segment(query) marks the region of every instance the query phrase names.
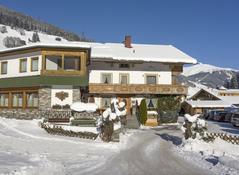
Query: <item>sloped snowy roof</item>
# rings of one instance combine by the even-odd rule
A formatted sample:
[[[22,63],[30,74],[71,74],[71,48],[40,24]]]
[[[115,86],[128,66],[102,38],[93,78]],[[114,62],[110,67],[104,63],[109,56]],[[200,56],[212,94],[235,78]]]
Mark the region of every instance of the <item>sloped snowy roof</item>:
[[[186,102],[194,108],[224,108],[233,106],[231,104],[231,103],[226,102],[222,100],[201,100],[203,101],[197,100],[199,101],[191,100],[187,100]]]
[[[18,47],[13,48],[9,48],[1,50],[0,49],[0,54],[5,53],[21,50],[36,48],[43,47],[47,47],[51,48],[52,47],[69,48],[90,48],[90,46],[86,43],[83,42],[79,43],[71,43],[67,42],[65,43],[40,43],[30,44]]]
[[[92,59],[103,60],[108,59],[119,60],[136,61],[157,62],[178,63],[182,63],[193,64],[197,63],[197,60],[193,58],[171,45],[163,45],[141,44],[132,44],[132,48],[126,48],[123,43],[101,43],[79,42],[63,42],[61,43],[41,43],[31,44],[24,46],[13,48],[1,50],[0,53],[4,53],[14,51],[40,47],[51,47],[74,48],[91,48],[91,55]]]
[[[91,43],[92,51],[91,55],[92,55],[93,60],[94,58],[98,58],[100,60],[104,58],[108,58],[116,60],[138,61],[155,62],[161,62],[180,63],[184,63],[193,64],[197,63],[197,60],[193,58],[171,45],[163,45],[141,44],[132,44],[132,48],[127,48],[121,43],[107,43],[103,44],[97,43]]]

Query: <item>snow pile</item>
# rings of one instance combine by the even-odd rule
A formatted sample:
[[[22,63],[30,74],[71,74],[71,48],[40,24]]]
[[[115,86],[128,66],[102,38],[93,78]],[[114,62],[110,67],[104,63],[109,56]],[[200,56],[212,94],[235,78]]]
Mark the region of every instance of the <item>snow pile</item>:
[[[193,139],[183,140],[182,149],[186,151],[192,151],[197,152],[204,155],[211,155],[216,156],[218,157],[227,155],[228,156],[239,159],[239,145],[235,145],[227,142],[219,138],[217,138],[212,142],[210,142],[208,143],[202,140],[195,138],[197,139]]]
[[[86,111],[87,112],[95,112],[98,108],[98,106],[94,103],[86,103],[80,102],[76,102],[72,104],[70,108],[75,111],[80,112]]]
[[[226,71],[238,71],[230,68],[225,68],[217,67],[212,65],[199,63],[199,64],[194,65],[189,67],[184,67],[183,73],[182,74],[187,77],[193,75],[203,72],[206,72],[211,73],[215,71],[225,70]]]

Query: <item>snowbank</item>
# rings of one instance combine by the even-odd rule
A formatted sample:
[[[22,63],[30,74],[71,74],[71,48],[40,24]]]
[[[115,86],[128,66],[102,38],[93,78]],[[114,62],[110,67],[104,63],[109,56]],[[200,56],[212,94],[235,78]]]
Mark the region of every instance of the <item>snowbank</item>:
[[[75,111],[80,112],[86,111],[87,112],[95,112],[98,108],[98,106],[94,103],[86,103],[80,102],[76,102],[72,104],[70,108]]]
[[[192,139],[184,140],[183,142],[182,149],[186,151],[192,151],[197,152],[204,155],[209,155],[218,156],[218,157],[227,155],[228,156],[235,158],[239,158],[239,145],[235,145],[227,142],[219,138],[217,138],[212,142],[208,143],[204,141],[197,139]]]

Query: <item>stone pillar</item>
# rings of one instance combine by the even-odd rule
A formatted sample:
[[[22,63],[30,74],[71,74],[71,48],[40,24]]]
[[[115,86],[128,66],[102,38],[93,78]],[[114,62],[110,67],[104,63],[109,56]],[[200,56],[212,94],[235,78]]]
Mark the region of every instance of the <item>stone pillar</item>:
[[[51,87],[41,87],[39,90],[39,110],[45,110],[51,108]]]

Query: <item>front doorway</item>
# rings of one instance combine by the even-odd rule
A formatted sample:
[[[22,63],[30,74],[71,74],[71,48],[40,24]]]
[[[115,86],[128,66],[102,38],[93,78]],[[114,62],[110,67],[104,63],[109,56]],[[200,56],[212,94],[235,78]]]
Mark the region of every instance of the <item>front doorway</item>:
[[[126,107],[128,117],[129,116],[131,116],[131,98],[129,97],[118,97],[119,102],[124,101],[126,102]]]

